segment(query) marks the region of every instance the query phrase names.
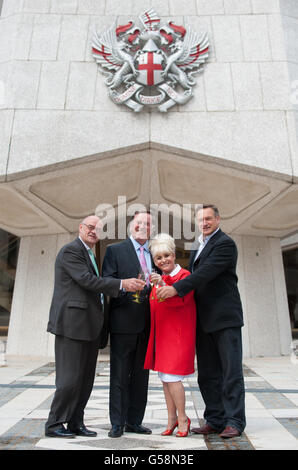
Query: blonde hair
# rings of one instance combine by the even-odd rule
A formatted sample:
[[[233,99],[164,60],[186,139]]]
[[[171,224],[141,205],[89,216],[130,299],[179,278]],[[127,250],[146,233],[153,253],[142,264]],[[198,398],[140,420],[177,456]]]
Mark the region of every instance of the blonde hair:
[[[167,252],[175,254],[175,242],[173,238],[169,235],[165,233],[159,233],[161,234],[157,234],[154,238],[150,240],[149,244],[149,248],[152,254],[153,258],[159,254],[162,254]]]

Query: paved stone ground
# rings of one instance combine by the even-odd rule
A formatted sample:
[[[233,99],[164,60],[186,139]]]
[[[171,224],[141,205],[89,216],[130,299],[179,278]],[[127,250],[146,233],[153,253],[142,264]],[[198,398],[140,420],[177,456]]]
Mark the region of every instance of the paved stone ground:
[[[148,436],[125,433],[120,439],[110,439],[107,434],[110,427],[108,412],[109,374],[108,356],[101,356],[97,366],[94,388],[86,409],[85,418],[86,424],[98,433],[96,438],[55,439],[44,437],[44,423],[47,418],[54,391],[55,366],[53,362],[41,364],[37,367],[32,363],[10,363],[0,369],[0,450],[75,450],[134,451],[144,450],[152,452],[167,451],[177,451],[187,453],[208,450],[298,450],[298,362],[290,358],[255,359],[245,360],[244,367],[246,398],[247,428],[241,436],[233,439],[225,440],[216,435],[205,437],[192,434],[183,439],[177,439],[174,435],[166,438],[159,435],[166,426],[167,415],[161,383],[154,372],[150,372],[149,392],[144,424],[152,429],[152,435]],[[192,419],[192,427],[203,423],[204,404],[195,377],[185,381],[187,414]]]

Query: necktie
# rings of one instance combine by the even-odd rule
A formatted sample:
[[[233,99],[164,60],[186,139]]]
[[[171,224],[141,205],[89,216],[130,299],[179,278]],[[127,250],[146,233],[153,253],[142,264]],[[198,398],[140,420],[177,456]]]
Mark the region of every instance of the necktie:
[[[88,252],[90,256],[91,260],[97,275],[99,278],[99,273],[95,257],[93,251],[90,249],[88,249]],[[101,292],[100,296],[100,300],[103,308],[104,304],[104,296]]]
[[[149,286],[149,275],[148,277],[149,272],[144,253],[144,248],[142,245],[140,248],[140,259],[139,257],[141,267],[146,277],[146,284],[148,288]]]
[[[97,275],[99,278],[99,273],[95,258],[95,257],[92,250],[90,249],[88,249],[88,252],[90,256],[91,260]]]

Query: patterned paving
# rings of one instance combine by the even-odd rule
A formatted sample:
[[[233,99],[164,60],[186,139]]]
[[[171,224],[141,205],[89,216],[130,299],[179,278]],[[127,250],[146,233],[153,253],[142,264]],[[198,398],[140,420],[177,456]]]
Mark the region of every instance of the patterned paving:
[[[295,387],[295,373],[290,382],[285,376],[277,382],[271,370],[268,370],[268,379],[260,375],[257,370],[244,364],[246,395],[247,427],[241,436],[233,439],[225,440],[216,435],[206,437],[190,434],[187,438],[179,439],[174,436],[163,437],[159,434],[166,428],[167,414],[161,383],[155,372],[150,373],[148,401],[144,420],[144,424],[152,429],[152,435],[148,436],[125,433],[121,438],[111,439],[107,436],[110,425],[108,414],[109,386],[109,362],[102,359],[98,362],[94,388],[86,409],[85,420],[87,426],[97,431],[97,438],[54,439],[44,437],[44,423],[47,418],[54,390],[54,363],[47,363],[8,382],[1,381],[0,390],[0,450],[38,450],[57,449],[74,450],[137,451],[141,450],[155,452],[162,450],[186,452],[209,450],[294,449],[298,450],[298,387]],[[203,423],[204,404],[195,377],[185,382],[187,415],[191,418],[193,427]],[[0,368],[0,375],[7,368]]]

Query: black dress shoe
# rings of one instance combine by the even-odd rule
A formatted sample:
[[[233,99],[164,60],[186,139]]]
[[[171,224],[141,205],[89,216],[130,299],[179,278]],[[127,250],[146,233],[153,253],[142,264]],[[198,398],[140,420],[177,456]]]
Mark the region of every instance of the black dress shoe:
[[[112,425],[112,427],[108,434],[109,437],[113,438],[117,438],[122,436],[123,434],[123,426],[119,425]]]
[[[85,426],[86,425],[82,425],[76,428],[68,428],[68,430],[78,436],[91,437],[96,437],[98,432],[92,431]]]
[[[65,438],[75,438],[75,433],[71,432],[63,427],[55,429],[52,429],[54,430],[49,429],[45,431],[45,435],[48,437]]]
[[[130,424],[126,424],[125,429],[126,432],[129,432],[141,434],[151,434],[152,432],[150,429],[145,427],[141,425],[136,424],[132,425]]]

